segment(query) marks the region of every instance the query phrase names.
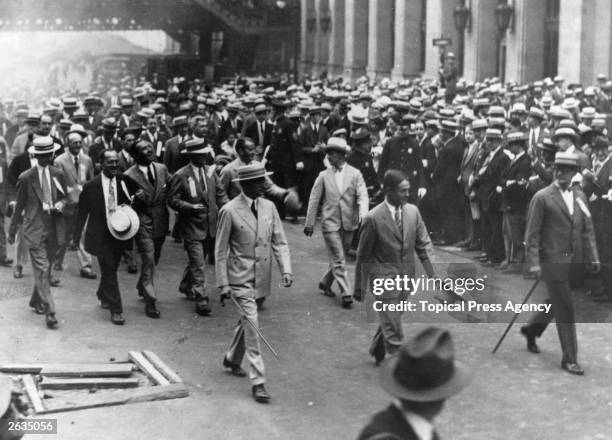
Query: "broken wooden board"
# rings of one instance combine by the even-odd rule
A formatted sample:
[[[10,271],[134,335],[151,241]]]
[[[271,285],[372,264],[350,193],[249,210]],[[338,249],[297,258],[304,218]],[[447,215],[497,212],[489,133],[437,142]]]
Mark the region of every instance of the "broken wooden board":
[[[23,375],[22,379],[24,386],[26,392],[35,412],[38,413],[45,410],[44,406],[41,399],[33,376],[29,375]]]
[[[114,392],[108,395],[102,395],[90,394],[84,397],[82,402],[71,404],[66,404],[54,405],[51,401],[47,406],[47,408],[37,412],[37,414],[46,414],[95,408],[159,400],[163,400],[188,397],[189,391],[183,383],[177,383],[164,386],[152,386]]]
[[[184,381],[153,352],[148,350],[143,352],[143,354],[158,371],[172,383],[181,383]]]
[[[0,372],[11,374],[38,374],[55,377],[129,377],[134,369],[132,363],[104,363],[106,364],[88,363],[71,364],[65,363],[34,363],[32,364],[6,364],[0,365]]]
[[[134,351],[129,351],[128,354],[129,359],[137,365],[139,369],[143,371],[156,385],[160,385],[164,386],[170,384],[170,381],[160,373],[142,353]]]
[[[103,388],[127,388],[138,387],[140,381],[136,378],[80,378],[76,379],[68,378],[44,378],[42,382],[39,385],[41,389],[53,389],[57,390],[66,389],[80,389]]]

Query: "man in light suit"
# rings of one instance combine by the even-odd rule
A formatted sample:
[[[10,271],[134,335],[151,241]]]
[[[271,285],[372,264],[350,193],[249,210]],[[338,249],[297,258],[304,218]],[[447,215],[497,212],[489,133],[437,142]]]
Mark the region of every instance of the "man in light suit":
[[[92,179],[94,175],[93,163],[90,157],[82,152],[82,135],[77,132],[70,132],[67,137],[68,145],[68,150],[57,157],[54,162],[54,166],[61,170],[64,175],[66,185],[68,189],[68,202],[64,211],[64,215],[66,226],[66,237],[63,244],[60,248],[55,266],[55,270],[62,270],[65,254],[69,243],[74,234],[77,216],[77,205],[84,183]],[[72,243],[76,248],[80,266],[80,276],[84,278],[94,279],[98,276],[92,271],[92,256],[85,251],[83,239],[78,243]]]
[[[177,230],[183,241],[189,260],[179,286],[179,291],[186,295],[188,299],[197,301],[196,312],[202,316],[210,316],[211,310],[208,297],[205,290],[204,257],[208,248],[208,240],[213,239],[216,235],[218,211],[228,200],[227,196],[216,173],[210,171],[206,164],[210,148],[205,147],[205,139],[195,138],[185,142],[185,148],[182,153],[188,155],[190,163],[177,171],[172,177],[168,194],[168,205],[178,213],[177,220]]]
[[[346,163],[346,155],[349,150],[346,141],[341,138],[333,137],[328,140],[326,147],[327,156],[331,166],[319,174],[313,186],[309,201],[305,223],[304,234],[308,236],[312,235],[319,206],[323,202],[321,226],[329,258],[329,269],[319,281],[319,287],[326,296],[335,297],[331,287],[334,280],[338,283],[342,300],[342,307],[350,308],[353,302],[347,272],[345,267],[346,255],[352,241],[353,235],[369,210],[369,200],[366,186],[360,171]]]
[[[221,290],[221,304],[231,297],[239,306],[240,320],[235,329],[232,343],[223,360],[223,365],[231,369],[232,374],[241,377],[247,375],[240,366],[245,353],[249,364],[249,378],[252,384],[252,393],[255,400],[260,403],[269,403],[270,397],[264,386],[266,380],[258,333],[254,327],[258,327],[258,315],[255,301],[259,290],[269,291],[271,287],[272,257],[276,259],[282,274],[282,285],[289,288],[293,282],[289,249],[280,218],[273,203],[261,197],[264,190],[265,177],[269,174],[260,162],[239,168],[238,180],[243,183],[242,193],[221,208],[215,250],[217,285]]]
[[[572,374],[583,375],[584,371],[577,362],[577,346],[574,302],[569,282],[570,269],[573,264],[589,264],[592,272],[599,272],[600,266],[591,216],[584,193],[571,188],[570,183],[574,174],[580,169],[580,157],[572,153],[560,152],[555,155],[554,182],[537,192],[531,201],[528,209],[525,242],[526,257],[530,272],[541,276],[546,285],[549,297],[548,301],[552,306],[550,313],[541,312],[533,316],[528,325],[521,327],[521,333],[527,338],[527,347],[530,352],[539,353],[539,348],[535,342],[536,338],[541,336],[550,321],[555,319],[563,355],[561,363],[562,368]]]
[[[373,278],[393,278],[404,275],[413,278],[415,274],[415,251],[429,278],[436,277],[430,258],[433,248],[426,227],[416,206],[408,203],[410,195],[410,184],[403,172],[396,170],[389,170],[383,178],[383,189],[385,193],[385,200],[369,212],[365,217],[361,228],[355,273],[355,285],[354,296],[357,301],[363,301],[366,294],[370,294]],[[403,333],[401,323],[402,312],[384,310],[378,312],[380,324],[373,339],[369,352],[375,359],[377,365],[385,358],[385,354],[394,355],[403,343]],[[407,298],[407,292],[388,292],[379,297],[386,303],[396,304]]]
[[[64,218],[62,214],[67,202],[67,191],[61,171],[51,166],[54,152],[58,150],[58,145],[54,143],[52,138],[47,136],[35,139],[29,151],[37,157],[37,165],[20,175],[17,185],[17,194],[14,214],[11,219],[8,238],[10,244],[14,244],[17,228],[23,221],[23,239],[29,250],[35,280],[35,284],[30,304],[38,314],[46,314],[46,326],[51,329],[57,328],[55,304],[50,290],[51,268],[65,235],[65,229]]]
[[[169,213],[167,207],[167,185],[170,180],[170,175],[165,165],[153,162],[154,158],[154,145],[145,140],[139,140],[131,152],[137,162],[124,173],[128,189],[133,196],[133,207],[139,216],[140,226],[135,238],[135,244],[142,263],[137,288],[139,296],[143,297],[145,301],[145,314],[151,318],[159,318],[160,314],[156,306],[157,297],[154,285],[154,279],[155,267],[159,262],[161,251],[169,225]]]

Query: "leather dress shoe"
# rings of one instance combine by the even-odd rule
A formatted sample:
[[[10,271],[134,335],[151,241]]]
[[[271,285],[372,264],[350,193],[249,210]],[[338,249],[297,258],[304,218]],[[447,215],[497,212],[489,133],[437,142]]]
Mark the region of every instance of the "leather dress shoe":
[[[105,301],[101,301],[100,304],[101,308],[104,309],[108,310],[110,307],[108,303],[108,302]]]
[[[196,307],[195,309],[197,314],[201,316],[209,316],[211,313],[211,309],[210,307],[208,298],[203,298],[197,302]]]
[[[196,300],[196,297],[191,289],[192,288],[184,289],[183,289],[179,287],[179,292],[185,295],[187,300],[192,301]]]
[[[23,266],[21,265],[16,265],[14,270],[13,273],[14,278],[18,279],[23,278],[23,272],[22,274],[23,268]]]
[[[266,298],[264,297],[259,297],[261,298],[256,298],[255,301],[256,302],[257,310],[260,311],[264,309],[264,303]]]
[[[45,310],[44,305],[39,302],[36,302],[36,303],[31,300],[30,299],[29,305],[33,310],[36,314],[42,315],[45,314]]]
[[[269,403],[271,397],[267,392],[263,384],[259,384],[261,385],[255,385],[252,387],[252,391],[253,397],[257,403]]]
[[[325,286],[321,283],[319,283],[318,287],[322,292],[323,295],[329,297],[335,297],[335,294],[331,288],[332,287],[327,287]]]
[[[563,369],[571,374],[582,376],[586,373],[585,372],[579,364],[575,363],[567,363],[563,362],[562,365],[562,369]]]
[[[0,259],[0,265],[6,267],[11,267],[13,263],[13,260],[6,257],[2,258],[4,259]]]
[[[57,287],[61,285],[61,282],[59,278],[51,276],[50,280],[49,281],[51,287]]]
[[[526,338],[527,342],[527,348],[529,352],[537,354],[541,352],[536,342],[536,337],[528,333],[527,328],[523,326],[520,331],[522,335]]]
[[[47,328],[51,329],[55,329],[57,328],[58,322],[55,316],[55,313],[48,313],[46,316],[46,324]]]
[[[375,363],[376,366],[378,366],[384,361],[385,357],[385,353],[380,354],[378,353],[374,355]]]
[[[55,263],[53,267],[54,270],[59,271],[63,271],[63,265],[60,263]]]
[[[139,271],[138,270],[137,266],[132,264],[127,266],[127,272],[130,274],[135,274]]]
[[[223,362],[223,367],[228,368],[231,370],[231,374],[238,377],[246,377],[247,373],[243,370],[239,364],[236,364],[231,362],[226,358],[228,357],[224,357]]]
[[[145,306],[145,312],[146,316],[147,316],[154,319],[160,318],[161,314],[160,313],[157,309],[155,303],[156,302],[148,302]]]
[[[350,309],[352,307],[353,301],[352,297],[350,296],[343,296],[342,299],[341,306],[346,309]]]
[[[97,274],[92,271],[91,267],[83,267],[80,271],[80,277],[82,278],[91,279],[95,279],[97,278]]]
[[[125,320],[122,315],[121,313],[111,313],[111,322],[116,325],[123,325],[125,324]]]

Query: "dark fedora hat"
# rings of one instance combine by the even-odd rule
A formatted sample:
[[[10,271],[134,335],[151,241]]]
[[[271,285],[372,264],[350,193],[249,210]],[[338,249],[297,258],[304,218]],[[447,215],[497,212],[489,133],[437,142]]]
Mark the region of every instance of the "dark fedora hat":
[[[427,402],[445,399],[457,393],[469,383],[470,375],[465,366],[455,360],[453,342],[449,332],[435,327],[428,327],[416,335],[413,339],[402,346],[397,354],[389,359],[382,367],[380,378],[382,388],[396,398],[412,401]]]

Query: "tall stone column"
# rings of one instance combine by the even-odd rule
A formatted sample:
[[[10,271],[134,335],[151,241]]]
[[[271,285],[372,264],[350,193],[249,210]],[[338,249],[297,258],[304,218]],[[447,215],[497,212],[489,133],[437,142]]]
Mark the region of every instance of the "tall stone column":
[[[421,1],[412,1],[396,0],[395,4],[394,19],[394,48],[393,59],[392,80],[397,81],[407,77],[416,76],[420,74],[421,66],[421,48],[423,44],[421,30],[421,18],[423,14],[424,3]]]
[[[345,34],[345,0],[329,0],[330,2],[329,6],[331,22],[330,29],[330,35],[328,41],[329,45],[328,50],[328,70],[330,75],[337,76],[343,74],[344,64]]]
[[[375,79],[382,77],[389,76],[392,66],[393,60],[394,34],[394,12],[393,12],[395,0],[378,0],[368,2],[368,56],[367,73],[370,78]],[[399,0],[398,3],[405,3]]]
[[[368,0],[345,0],[345,39],[344,77],[347,79],[352,80],[365,74],[367,61],[368,25]]]
[[[470,28],[465,32],[464,55],[464,71],[463,76],[467,79],[475,81],[494,76],[496,71],[496,41],[497,30],[494,19],[494,11],[497,3],[496,0],[472,0],[470,7],[471,19]]]
[[[314,35],[315,37],[314,30],[309,30],[309,25],[315,17],[314,0],[301,0],[301,40],[302,72],[303,75],[310,75],[312,72],[314,57],[314,50],[315,44]]]
[[[581,75],[581,55],[584,51],[583,46],[584,39],[582,33],[584,28],[587,32],[591,24],[583,22],[583,18],[584,0],[560,0],[559,28],[559,57],[558,74],[564,77],[567,82],[579,82]]]
[[[427,16],[425,51],[425,77],[437,78],[440,65],[439,49],[432,44],[434,38],[452,38],[452,45],[446,48],[447,52],[453,51],[457,56],[458,40],[459,36],[454,23],[453,13],[457,3],[446,0],[427,0],[427,5],[426,18]]]
[[[317,18],[317,28],[315,36],[315,49],[314,72],[317,76],[324,71],[328,71],[329,35],[330,19],[329,0],[315,0],[315,15]]]
[[[583,10],[583,23],[588,24],[583,27],[583,49],[581,53],[581,74],[580,76],[582,84],[587,85],[594,84],[598,74],[602,73],[609,77],[610,73],[611,29],[611,18],[612,6],[609,1],[601,0],[591,0],[584,2]]]

